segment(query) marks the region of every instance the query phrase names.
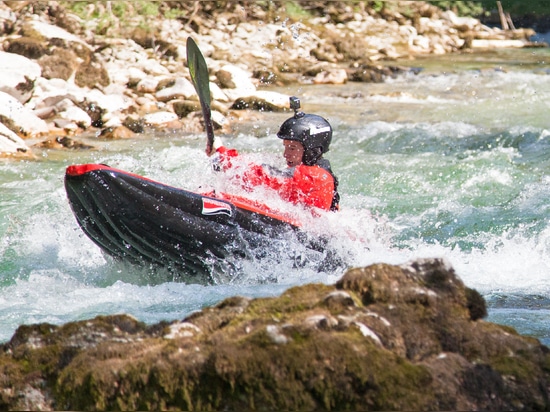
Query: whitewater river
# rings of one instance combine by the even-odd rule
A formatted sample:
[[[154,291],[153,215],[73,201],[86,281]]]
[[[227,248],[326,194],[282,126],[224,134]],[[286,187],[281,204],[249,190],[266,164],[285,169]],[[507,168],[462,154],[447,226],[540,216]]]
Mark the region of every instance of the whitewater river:
[[[546,48],[415,60],[403,64],[425,68],[418,74],[399,77],[382,84],[351,83],[343,86],[301,86],[273,89],[301,97],[304,110],[327,116],[336,131],[328,156],[339,179],[342,211],[322,230],[334,238],[353,266],[383,262],[398,264],[420,257],[444,257],[468,286],[479,290],[489,303],[489,321],[514,326],[520,333],[534,336],[550,345],[550,117],[550,52]],[[60,324],[104,314],[128,313],[147,323],[183,318],[190,313],[232,295],[274,296],[291,286],[311,282],[334,283],[344,272],[318,273],[308,268],[294,269],[291,261],[269,266],[260,261],[245,264],[239,277],[229,284],[204,286],[172,281],[167,274],[145,268],[129,267],[106,258],[78,227],[66,199],[63,183],[64,168],[73,163],[101,162],[188,189],[215,185],[220,176],[211,171],[209,161],[204,154],[204,135],[185,136],[176,132],[116,142],[89,140],[99,150],[66,152],[43,151],[37,161],[0,161],[0,341],[9,340],[18,325],[41,322]],[[224,136],[225,144],[281,167],[281,143],[274,135],[285,114],[259,114],[256,122],[239,125],[233,136]]]

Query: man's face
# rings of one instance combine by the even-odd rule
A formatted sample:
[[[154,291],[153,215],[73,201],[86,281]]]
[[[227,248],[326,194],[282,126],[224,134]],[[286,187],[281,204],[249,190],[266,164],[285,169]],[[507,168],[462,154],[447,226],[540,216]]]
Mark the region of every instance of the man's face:
[[[283,140],[284,147],[284,151],[283,156],[285,159],[288,167],[294,167],[302,164],[302,159],[304,151],[302,144],[296,141],[290,140]]]

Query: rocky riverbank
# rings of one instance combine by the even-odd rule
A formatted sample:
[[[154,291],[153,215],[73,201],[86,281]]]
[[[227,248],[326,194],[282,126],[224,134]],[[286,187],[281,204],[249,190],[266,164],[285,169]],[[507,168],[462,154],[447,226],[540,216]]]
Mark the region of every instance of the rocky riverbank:
[[[33,148],[73,149],[86,147],[76,137],[84,133],[99,139],[129,138],[150,128],[188,133],[202,130],[198,101],[187,71],[185,43],[189,36],[194,37],[207,59],[210,71],[215,126],[230,134],[232,121],[242,121],[248,110],[286,110],[289,96],[263,90],[261,86],[293,82],[314,83],[380,82],[405,70],[392,64],[393,60],[425,54],[460,53],[495,47],[526,47],[533,32],[528,29],[502,30],[485,26],[475,19],[462,17],[423,2],[392,2],[378,10],[360,3],[354,9],[347,2],[333,2],[320,10],[318,2],[309,2],[308,17],[290,15],[280,4],[268,10],[255,4],[228,3],[218,9],[205,2],[197,2],[195,6],[183,5],[177,18],[155,16],[150,19],[146,28],[132,20],[111,19],[108,27],[102,27],[98,19],[83,20],[58,2],[0,2],[1,43],[0,86],[0,155],[11,157],[33,157]],[[86,9],[91,16],[113,2],[90,2]],[[166,2],[162,7],[177,7]]]
[[[381,264],[348,270],[335,285],[311,284],[290,289],[277,298],[250,299],[243,297],[230,298],[179,321],[147,326],[128,316],[110,316],[58,326],[47,324],[20,327],[10,341],[2,346],[1,359],[0,406],[6,410],[454,410],[546,410],[550,408],[550,351],[536,339],[520,336],[511,328],[486,322],[482,319],[486,314],[485,302],[477,292],[466,287],[444,260],[420,260],[399,266]]]

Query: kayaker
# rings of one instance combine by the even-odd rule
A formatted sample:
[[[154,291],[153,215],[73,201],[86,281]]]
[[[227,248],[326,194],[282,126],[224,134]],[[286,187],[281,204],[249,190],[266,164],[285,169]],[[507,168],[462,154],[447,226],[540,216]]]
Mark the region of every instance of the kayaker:
[[[287,170],[280,170],[268,165],[248,165],[247,170],[239,176],[245,189],[261,185],[269,187],[277,191],[282,198],[294,204],[300,204],[325,210],[337,211],[339,207],[338,180],[331,169],[330,162],[322,156],[328,151],[332,138],[332,128],[328,121],[320,116],[299,111],[300,105],[299,99],[295,97],[290,97],[291,107],[295,112],[294,116],[286,120],[281,126],[276,136],[283,140],[284,150],[283,155],[288,166]],[[221,167],[225,170],[233,167],[232,159],[239,155],[235,149],[229,149],[222,146],[215,149],[218,154]]]

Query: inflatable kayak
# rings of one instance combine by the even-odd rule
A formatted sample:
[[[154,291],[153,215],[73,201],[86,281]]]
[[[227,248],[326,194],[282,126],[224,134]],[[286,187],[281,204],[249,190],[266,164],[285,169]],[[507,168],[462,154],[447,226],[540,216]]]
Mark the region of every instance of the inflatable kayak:
[[[121,260],[140,265],[150,265],[166,267],[186,280],[202,283],[216,282],[228,271],[227,262],[233,264],[239,260],[256,258],[255,253],[271,249],[275,240],[288,236],[301,237],[307,248],[323,253],[323,242],[308,240],[306,235],[300,229],[300,224],[289,216],[273,210],[267,206],[237,196],[195,193],[163,184],[141,176],[100,164],[69,165],[65,174],[65,187],[70,205],[78,223],[86,235],[107,254]]]
[[[239,266],[244,260],[259,259],[267,265],[277,264],[285,259],[300,267],[307,265],[320,271],[334,270],[344,265],[336,253],[327,247],[328,239],[308,234],[292,216],[246,198],[220,193],[196,193],[166,185],[138,175],[100,164],[69,165],[65,174],[65,186],[69,202],[79,225],[87,236],[106,253],[117,259],[135,264],[166,267],[182,280],[200,283],[213,283],[231,281],[242,272]],[[199,98],[207,136],[206,153],[213,154],[214,136],[210,105],[209,75],[205,59],[194,40],[190,36],[187,40],[187,60],[190,76]],[[299,100],[291,98],[291,106],[296,112],[299,108]]]

